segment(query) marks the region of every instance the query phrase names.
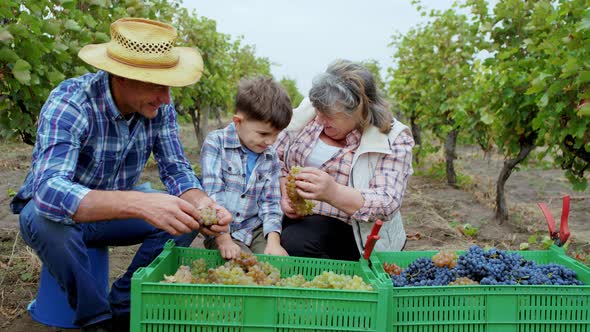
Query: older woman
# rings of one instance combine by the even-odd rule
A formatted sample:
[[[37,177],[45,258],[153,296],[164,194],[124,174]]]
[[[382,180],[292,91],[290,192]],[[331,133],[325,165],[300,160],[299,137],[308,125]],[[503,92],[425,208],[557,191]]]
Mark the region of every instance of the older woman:
[[[282,194],[281,206],[285,214],[281,243],[290,255],[349,260],[358,260],[364,248],[365,242],[375,220],[380,219],[384,221],[375,250],[386,251],[399,251],[404,247],[406,237],[399,211],[407,182],[412,173],[412,148],[414,144],[409,128],[394,119],[387,103],[377,90],[373,75],[361,65],[345,60],[337,60],[328,67],[326,72],[315,78],[308,98],[295,111],[289,126],[280,135],[276,145],[282,168],[281,188]],[[314,201],[313,215],[298,216],[286,193],[286,177],[291,166],[304,166],[296,178],[297,192],[304,198]]]

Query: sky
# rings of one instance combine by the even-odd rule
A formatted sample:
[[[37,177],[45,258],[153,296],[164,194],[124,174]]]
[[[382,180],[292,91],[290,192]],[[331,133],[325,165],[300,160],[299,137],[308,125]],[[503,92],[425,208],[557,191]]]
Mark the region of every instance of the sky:
[[[354,61],[377,60],[382,68],[392,67],[393,63],[392,57],[395,51],[391,45],[392,36],[398,32],[404,33],[414,26],[426,20],[415,9],[408,0],[214,0],[184,0],[184,6],[190,10],[195,9],[198,16],[203,16],[216,21],[218,31],[231,35],[232,37],[243,36],[245,43],[255,46],[257,56],[268,58],[272,62],[271,72],[277,80],[287,77],[296,81],[299,91],[306,97],[314,76],[324,71],[333,60],[341,58]],[[446,9],[451,7],[453,0],[422,0],[423,5],[432,9]]]

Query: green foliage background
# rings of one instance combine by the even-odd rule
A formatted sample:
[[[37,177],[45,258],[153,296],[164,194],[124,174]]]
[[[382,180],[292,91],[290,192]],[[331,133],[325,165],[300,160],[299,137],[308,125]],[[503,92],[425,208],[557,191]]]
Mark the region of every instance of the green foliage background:
[[[205,69],[203,77],[196,85],[172,90],[178,112],[188,117],[194,124],[197,137],[204,135],[208,118],[214,115],[218,117],[233,110],[233,101],[237,84],[242,77],[259,74],[270,75],[270,60],[256,55],[254,46],[244,44],[243,39],[218,32],[215,21],[188,11],[179,0],[3,0],[0,4],[0,19],[2,23],[0,30],[0,139],[7,139],[17,136],[28,144],[34,144],[37,117],[49,93],[64,79],[95,71],[95,69],[81,61],[76,54],[85,44],[106,42],[110,40],[109,27],[111,22],[123,17],[140,17],[159,20],[176,26],[179,35],[178,46],[198,47],[204,59]]]
[[[491,4],[484,0],[459,0],[451,9],[443,11],[429,10],[418,0],[412,0],[415,7],[427,21],[402,34],[394,34],[391,43],[395,65],[387,70],[388,76],[382,80],[380,66],[374,59],[362,62],[377,77],[379,85],[386,91],[398,117],[403,117],[411,126],[418,145],[415,151],[416,159],[444,148],[447,177],[450,184],[458,178],[453,175],[456,143],[477,144],[487,152],[494,148],[506,159],[497,182],[497,216],[501,219],[507,218],[502,188],[512,171],[525,164],[532,151],[540,158],[548,156],[563,170],[575,189],[584,191],[588,185],[588,169],[590,165],[590,0],[501,0]],[[50,91],[64,79],[95,70],[78,59],[77,53],[84,44],[108,42],[110,23],[121,17],[134,16],[161,20],[175,26],[179,33],[179,45],[198,47],[203,55],[206,71],[200,82],[190,87],[172,90],[179,113],[192,122],[199,141],[204,137],[209,119],[231,113],[237,84],[242,77],[260,74],[270,75],[271,60],[256,56],[255,46],[243,44],[243,39],[218,32],[216,22],[184,8],[179,0],[3,0],[0,6],[0,140],[18,137],[29,145],[34,142],[37,116]],[[283,78],[281,82],[297,107],[302,98],[293,79]]]
[[[508,217],[504,197],[504,185],[513,170],[527,162],[527,158],[534,149],[541,149],[540,158],[550,155],[557,166],[562,168],[575,189],[586,190],[588,182],[587,172],[590,162],[590,0],[510,0],[496,1],[493,6],[484,0],[466,0],[445,11],[427,10],[419,0],[414,0],[414,5],[429,21],[412,29],[408,33],[395,35],[393,39],[395,66],[389,69],[388,91],[405,117],[410,119],[415,133],[422,132],[434,139],[422,139],[417,149],[417,157],[437,151],[444,146],[448,164],[455,156],[448,156],[448,133],[456,131],[461,142],[479,144],[486,152],[494,147],[506,158],[497,182],[496,215],[501,221]]]

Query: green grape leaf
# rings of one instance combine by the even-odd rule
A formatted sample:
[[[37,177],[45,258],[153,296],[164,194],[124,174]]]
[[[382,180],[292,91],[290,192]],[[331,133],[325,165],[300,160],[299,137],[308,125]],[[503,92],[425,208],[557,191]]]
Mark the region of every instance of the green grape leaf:
[[[578,76],[576,80],[576,84],[579,84],[586,83],[590,82],[590,71],[582,71]]]
[[[43,22],[43,28],[44,32],[54,36],[58,35],[60,31],[60,24],[54,20],[48,20]]]
[[[110,38],[109,37],[107,34],[101,32],[97,32],[94,34],[94,38],[95,42],[101,43],[108,42]]]
[[[52,85],[56,85],[65,79],[65,75],[62,73],[58,71],[50,71],[47,75],[48,78]]]
[[[81,27],[80,26],[76,21],[72,20],[67,20],[64,26],[66,30],[76,31],[77,32],[81,31]]]
[[[541,242],[541,244],[543,249],[547,249],[553,245],[554,243],[554,241],[548,236],[544,236]]]
[[[578,109],[577,113],[581,116],[590,116],[590,102],[586,102],[584,103],[578,107]]]
[[[90,0],[89,3],[93,6],[97,6],[102,7],[102,8],[107,6],[107,1],[105,0]]]
[[[583,30],[589,30],[590,28],[590,17],[586,17],[580,21],[577,25],[577,27],[576,31],[579,32]]]
[[[0,62],[10,63],[15,62],[19,59],[20,59],[18,55],[12,50],[6,47],[0,49]]]
[[[19,82],[23,84],[28,85],[30,84],[31,76],[31,67],[29,63],[21,59],[19,59],[15,64],[12,70],[12,72],[14,76]]]
[[[541,98],[538,103],[539,107],[546,107],[548,105],[549,97],[548,93],[545,93]]]
[[[489,125],[493,124],[494,119],[493,116],[492,116],[486,112],[485,112],[481,114],[481,120],[484,124]]]
[[[534,234],[530,236],[529,235],[527,242],[532,245],[532,244],[536,244],[537,242],[537,236],[538,235]]]

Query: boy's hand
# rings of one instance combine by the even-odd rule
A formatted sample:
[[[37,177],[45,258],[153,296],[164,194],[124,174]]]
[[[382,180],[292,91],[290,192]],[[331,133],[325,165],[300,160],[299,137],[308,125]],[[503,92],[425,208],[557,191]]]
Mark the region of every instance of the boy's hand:
[[[274,244],[268,243],[264,251],[264,254],[270,255],[285,256],[289,256],[289,255],[285,249],[279,244]]]
[[[280,204],[284,214],[289,218],[292,219],[297,219],[301,217],[296,212],[291,205],[291,202],[287,194],[286,189],[286,182],[285,178],[281,178],[280,185],[281,197]]]
[[[297,219],[301,217],[296,213],[296,212],[291,205],[291,202],[289,198],[285,195],[283,195],[280,201],[281,207],[284,213],[287,217],[293,219]]]
[[[238,258],[240,255],[241,250],[239,246],[233,242],[233,240],[229,234],[225,233],[217,236],[215,240],[219,250],[223,258],[227,259],[231,259]]]
[[[280,241],[280,234],[277,232],[270,232],[267,236],[267,244],[264,251],[264,254],[282,256],[289,256],[286,250],[281,246]]]

